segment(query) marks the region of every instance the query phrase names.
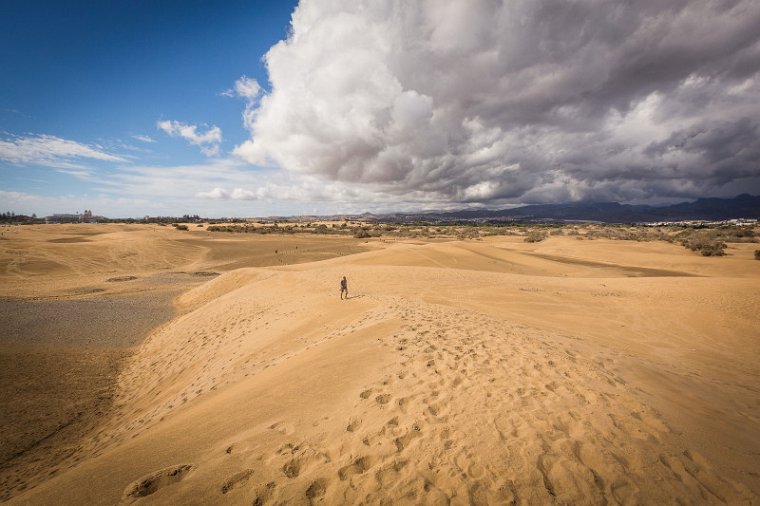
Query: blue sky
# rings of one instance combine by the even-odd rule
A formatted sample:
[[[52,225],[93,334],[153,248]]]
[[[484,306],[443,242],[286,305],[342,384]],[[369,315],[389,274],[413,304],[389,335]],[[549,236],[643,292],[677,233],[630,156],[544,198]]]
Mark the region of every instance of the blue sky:
[[[112,217],[199,214],[211,217],[495,207],[582,200],[656,204],[760,192],[760,2],[739,0],[728,5],[704,0],[557,3],[552,0],[385,2],[373,0],[303,0],[299,2],[203,1],[60,1],[10,0],[0,3],[0,210],[42,215],[86,210]]]
[[[11,0],[0,5],[0,138],[50,136],[90,146],[125,160],[113,162],[83,157],[76,162],[105,177],[126,165],[168,166],[207,163],[209,159],[181,138],[171,138],[156,127],[157,121],[168,119],[198,126],[203,131],[217,125],[223,133],[220,151],[228,151],[248,137],[241,119],[242,100],[221,94],[245,74],[267,87],[267,74],[261,58],[274,43],[287,37],[294,2],[206,1],[66,1]],[[100,184],[39,163],[19,164],[0,159],[0,189],[4,191],[59,199],[19,201],[11,210],[43,213],[80,211],[97,205],[88,201],[116,199],[121,195],[97,191]],[[125,216],[147,214],[138,206],[99,210]],[[194,211],[190,201],[186,209],[167,207],[166,212]]]
[[[244,73],[266,84],[266,73],[260,58],[272,44],[286,37],[294,2],[126,1],[88,2],[15,1],[3,2],[0,34],[3,75],[0,85],[4,129],[15,131],[42,131],[50,134],[87,140],[102,138],[106,134],[127,137],[132,133],[155,134],[155,120],[160,117],[183,117],[213,123],[244,136],[239,119],[239,105],[218,95]]]

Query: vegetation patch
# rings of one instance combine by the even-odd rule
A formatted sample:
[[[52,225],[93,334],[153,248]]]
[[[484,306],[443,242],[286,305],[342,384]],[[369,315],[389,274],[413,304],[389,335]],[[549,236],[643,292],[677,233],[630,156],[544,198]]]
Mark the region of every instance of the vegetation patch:
[[[548,236],[547,232],[543,230],[529,230],[525,236],[524,241],[528,243],[533,243],[540,242],[546,239]]]
[[[501,236],[522,236],[525,242],[534,243],[560,236],[571,236],[579,240],[603,239],[641,242],[662,241],[681,245],[690,250],[705,256],[724,256],[728,243],[760,242],[760,234],[756,225],[678,224],[666,224],[653,226],[637,225],[585,223],[530,223],[508,222],[501,223],[468,221],[448,222],[405,221],[401,222],[361,222],[346,220],[338,223],[264,221],[240,223],[212,224],[206,228],[210,232],[261,234],[303,234],[351,236],[357,239],[384,238],[401,239],[481,240],[486,237]]]

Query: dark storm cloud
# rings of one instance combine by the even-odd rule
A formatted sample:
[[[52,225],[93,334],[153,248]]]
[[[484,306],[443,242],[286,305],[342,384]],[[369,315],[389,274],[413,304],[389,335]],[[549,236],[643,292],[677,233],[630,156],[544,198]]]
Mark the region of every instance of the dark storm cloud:
[[[584,199],[651,200],[711,194],[746,179],[747,191],[760,192],[758,121],[760,114],[760,4],[754,0],[718,1],[486,1],[373,2],[304,0],[294,13],[291,38],[273,47],[265,57],[272,86],[271,94],[251,100],[244,116],[252,138],[237,148],[235,153],[253,163],[274,163],[290,171],[362,186],[392,199],[408,197],[435,202],[498,203]]]

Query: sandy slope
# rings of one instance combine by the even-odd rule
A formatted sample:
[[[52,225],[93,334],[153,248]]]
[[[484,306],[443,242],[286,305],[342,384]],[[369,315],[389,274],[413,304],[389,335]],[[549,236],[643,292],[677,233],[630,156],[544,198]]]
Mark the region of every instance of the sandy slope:
[[[10,501],[21,504],[118,504],[409,503],[752,504],[760,498],[758,376],[758,317],[760,264],[746,247],[732,248],[727,259],[703,259],[671,244],[552,239],[532,246],[515,240],[394,246],[384,250],[294,266],[232,270],[177,299],[187,312],[149,337],[120,376],[113,413],[82,449],[80,464]],[[339,301],[336,282],[344,274],[349,277],[352,299]]]
[[[81,225],[0,227],[0,427],[0,501],[27,489],[83,460],[82,437],[92,432],[111,411],[117,377],[135,344],[141,342],[147,334],[176,315],[172,299],[187,289],[211,279],[219,272],[247,265],[279,265],[323,259],[365,250],[368,246],[352,238],[317,236],[269,236],[208,233],[204,227],[193,226],[188,232],[152,225]]]

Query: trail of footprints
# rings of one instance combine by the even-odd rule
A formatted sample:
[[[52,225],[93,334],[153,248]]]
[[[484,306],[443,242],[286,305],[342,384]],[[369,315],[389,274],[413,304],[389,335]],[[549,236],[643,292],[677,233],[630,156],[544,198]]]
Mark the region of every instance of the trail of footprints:
[[[638,504],[644,501],[672,502],[675,497],[687,503],[746,502],[748,491],[719,477],[707,464],[673,443],[667,426],[653,410],[636,400],[622,379],[606,367],[615,363],[611,358],[591,360],[578,355],[544,334],[483,316],[405,300],[389,300],[385,313],[374,317],[399,318],[406,322],[401,331],[381,340],[399,356],[396,369],[359,393],[353,411],[346,416],[344,432],[337,437],[311,436],[280,446],[256,473],[243,471],[253,504],[295,502],[312,503],[391,504],[400,502],[432,504],[532,504],[537,503]],[[236,487],[234,475],[220,489],[224,493]]]

